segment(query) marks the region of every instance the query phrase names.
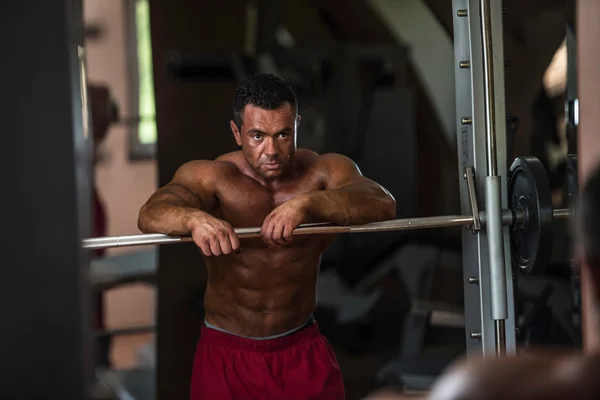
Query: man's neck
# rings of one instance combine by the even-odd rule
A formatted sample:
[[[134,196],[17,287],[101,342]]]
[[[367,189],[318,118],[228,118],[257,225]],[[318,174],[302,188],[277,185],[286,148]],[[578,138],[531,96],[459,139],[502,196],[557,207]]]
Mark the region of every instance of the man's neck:
[[[246,161],[246,170],[245,174],[256,181],[262,186],[270,190],[275,191],[282,185],[289,182],[294,179],[295,175],[295,168],[294,161],[289,165],[287,167],[285,171],[279,176],[275,178],[268,178],[263,176],[257,171]]]

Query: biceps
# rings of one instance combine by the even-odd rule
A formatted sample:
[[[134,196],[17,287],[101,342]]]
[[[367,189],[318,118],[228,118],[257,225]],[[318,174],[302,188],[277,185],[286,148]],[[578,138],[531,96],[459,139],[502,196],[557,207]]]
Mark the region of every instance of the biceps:
[[[371,181],[371,180],[362,175],[362,174],[358,167],[352,162],[347,162],[339,165],[330,173],[326,183],[326,189],[340,189],[351,186],[359,185],[369,186],[375,183]]]
[[[326,185],[326,189],[333,190],[348,191],[355,192],[357,191],[365,193],[379,194],[382,191],[387,193],[387,190],[374,181],[362,175],[358,168],[350,168],[345,171],[340,171],[340,173],[332,174]]]
[[[368,188],[377,186],[374,182],[369,179],[364,177],[361,174],[356,176],[351,176],[335,178],[330,180],[326,185],[326,189],[333,190],[337,189],[341,190],[354,188],[359,186],[362,188]]]
[[[176,196],[184,202],[187,206],[201,209],[207,211],[211,210],[216,205],[215,185],[216,187],[215,175],[209,163],[203,162],[191,162],[181,167],[175,174],[171,182],[165,186],[165,190],[169,193]]]
[[[368,184],[372,181],[363,176],[358,166],[349,158],[337,155],[324,158],[326,159],[324,171],[327,171],[325,182],[325,189],[340,189],[349,186],[359,184]]]
[[[208,193],[200,193],[191,190],[187,187],[178,183],[171,182],[156,192],[153,197],[155,201],[162,201],[169,202],[185,206],[209,211],[213,206],[214,202]]]

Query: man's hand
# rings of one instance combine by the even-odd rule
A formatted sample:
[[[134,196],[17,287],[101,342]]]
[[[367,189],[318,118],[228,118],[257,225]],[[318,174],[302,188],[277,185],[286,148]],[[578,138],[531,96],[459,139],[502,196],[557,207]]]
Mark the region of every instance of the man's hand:
[[[303,195],[299,195],[277,207],[267,216],[263,222],[261,229],[261,236],[264,242],[271,247],[282,247],[292,242],[292,236],[293,230],[303,223],[307,222],[309,214],[307,203],[307,197]]]
[[[214,217],[208,213],[198,212],[188,217],[186,224],[189,228],[193,239],[196,244],[205,256],[215,255],[215,256],[231,254],[239,249],[240,245],[239,239],[236,234],[234,228],[227,222]]]

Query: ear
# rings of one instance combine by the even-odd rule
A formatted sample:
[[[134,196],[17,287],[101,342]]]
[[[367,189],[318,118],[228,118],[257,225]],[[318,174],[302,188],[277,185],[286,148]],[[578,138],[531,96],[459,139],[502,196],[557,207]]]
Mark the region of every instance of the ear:
[[[232,119],[231,121],[230,119],[230,127],[234,136],[235,139],[238,146],[242,146],[241,135],[241,134],[238,128]]]
[[[298,114],[296,120],[296,126],[297,128],[300,124],[301,118],[300,114]]]

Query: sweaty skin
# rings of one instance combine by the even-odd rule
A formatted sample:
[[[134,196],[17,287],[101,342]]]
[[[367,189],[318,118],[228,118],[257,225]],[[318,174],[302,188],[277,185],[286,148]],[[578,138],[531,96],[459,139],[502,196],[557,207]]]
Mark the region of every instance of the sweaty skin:
[[[157,191],[141,209],[138,225],[141,231],[181,235],[191,234],[204,256],[208,274],[205,302],[205,315],[208,322],[233,333],[251,337],[263,337],[277,334],[302,326],[315,310],[317,297],[317,277],[321,256],[334,240],[333,235],[292,236],[292,232],[298,225],[311,222],[329,222],[341,224],[358,224],[394,218],[396,205],[393,198],[384,188],[363,176],[352,160],[337,154],[318,155],[312,151],[295,148],[295,132],[297,120],[290,106],[275,110],[265,110],[247,105],[241,131],[232,122],[232,131],[242,150],[224,155],[213,161],[193,161],[181,166],[170,183]],[[232,228],[262,227],[261,238],[239,240]]]

